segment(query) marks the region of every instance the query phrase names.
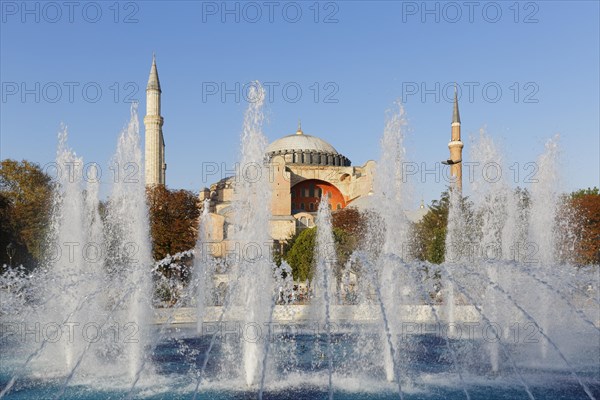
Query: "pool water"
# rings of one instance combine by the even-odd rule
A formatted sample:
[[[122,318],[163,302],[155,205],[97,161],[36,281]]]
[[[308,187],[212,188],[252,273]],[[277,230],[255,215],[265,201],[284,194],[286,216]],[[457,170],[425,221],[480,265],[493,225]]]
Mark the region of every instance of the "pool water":
[[[112,376],[105,371],[97,375],[89,371],[81,371],[65,386],[65,376],[32,364],[30,370],[22,371],[18,369],[29,355],[27,348],[6,337],[0,341],[0,386],[4,388],[14,375],[17,381],[5,398],[16,399],[167,399],[200,399],[257,399],[261,385],[248,387],[241,377],[239,356],[241,348],[240,342],[225,336],[216,337],[197,391],[196,387],[211,340],[210,335],[196,336],[194,328],[171,329],[154,347],[144,370],[133,388],[128,376]],[[514,345],[506,347],[515,361],[519,374],[515,373],[507,356],[501,357],[500,368],[495,372],[491,369],[487,349],[488,344],[480,340],[450,340],[450,346],[458,362],[456,366],[444,339],[433,334],[408,336],[400,339],[400,353],[397,358],[401,377],[401,388],[404,399],[466,399],[468,394],[471,399],[530,399],[521,380],[525,382],[534,398],[572,400],[589,398],[570,371],[556,363],[545,365],[528,365],[528,353],[538,351],[530,345]],[[329,367],[326,335],[298,334],[281,334],[270,339],[263,399],[329,399]],[[349,331],[332,335],[333,399],[399,399],[398,383],[385,381],[380,344],[377,335],[362,332]],[[600,372],[597,360],[578,360],[576,374],[588,385],[594,396],[600,397]]]

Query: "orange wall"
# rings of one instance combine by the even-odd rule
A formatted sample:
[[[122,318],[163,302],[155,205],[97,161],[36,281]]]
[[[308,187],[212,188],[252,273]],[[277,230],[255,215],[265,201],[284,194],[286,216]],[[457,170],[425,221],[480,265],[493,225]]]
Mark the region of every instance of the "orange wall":
[[[291,195],[292,211],[293,213],[301,211],[317,211],[319,203],[321,199],[321,194],[328,193],[329,195],[329,202],[332,210],[343,208],[346,206],[346,202],[340,191],[333,185],[324,181],[311,179],[300,182],[291,188]],[[305,208],[301,208],[303,204]],[[312,209],[310,208],[312,203]]]

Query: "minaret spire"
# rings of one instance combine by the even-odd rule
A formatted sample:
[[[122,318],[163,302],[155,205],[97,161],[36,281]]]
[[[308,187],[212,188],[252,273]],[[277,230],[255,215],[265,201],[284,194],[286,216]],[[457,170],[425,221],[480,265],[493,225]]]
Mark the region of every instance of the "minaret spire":
[[[153,53],[152,63],[146,90],[146,114],[144,118],[145,132],[145,178],[146,186],[165,185],[166,181],[165,144],[162,129],[164,121],[161,115],[161,88],[157,70],[155,53]]]
[[[454,103],[453,112],[453,116],[452,123],[459,123],[460,125],[460,117],[458,104],[457,91],[457,87],[455,84]]]
[[[153,55],[152,63],[147,86],[147,90],[152,89],[159,90],[157,91],[161,92],[160,82],[159,80],[156,63],[156,58],[154,52]]]

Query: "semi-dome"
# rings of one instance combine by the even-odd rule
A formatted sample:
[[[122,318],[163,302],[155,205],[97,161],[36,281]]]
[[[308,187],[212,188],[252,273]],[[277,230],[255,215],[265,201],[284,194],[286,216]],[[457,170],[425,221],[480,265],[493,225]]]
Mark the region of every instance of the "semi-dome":
[[[280,155],[284,156],[287,162],[297,164],[311,164],[341,166],[349,166],[351,161],[342,155],[330,144],[324,140],[315,136],[304,134],[299,126],[297,134],[288,135],[274,141],[267,147],[266,152],[269,157]]]

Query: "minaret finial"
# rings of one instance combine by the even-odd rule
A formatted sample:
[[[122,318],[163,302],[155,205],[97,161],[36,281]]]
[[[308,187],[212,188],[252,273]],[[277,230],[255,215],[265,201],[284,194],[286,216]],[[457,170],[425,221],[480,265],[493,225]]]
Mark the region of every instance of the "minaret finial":
[[[298,123],[298,128],[296,134],[300,134],[299,135],[303,134],[303,132],[301,126],[301,121],[299,118]]]

